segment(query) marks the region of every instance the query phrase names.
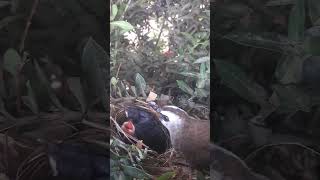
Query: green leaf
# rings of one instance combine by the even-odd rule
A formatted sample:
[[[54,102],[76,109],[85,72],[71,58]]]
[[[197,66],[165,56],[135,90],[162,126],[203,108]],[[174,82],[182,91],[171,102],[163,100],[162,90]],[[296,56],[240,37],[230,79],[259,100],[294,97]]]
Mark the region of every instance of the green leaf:
[[[305,11],[304,0],[296,0],[296,2],[294,6],[292,8],[291,13],[290,11],[288,30],[288,38],[295,41],[299,41],[303,39],[304,34],[305,22]]]
[[[9,48],[5,53],[3,59],[4,57],[3,63],[4,69],[14,76],[16,76],[18,71],[18,68],[21,63],[21,58],[19,54],[16,50]]]
[[[28,81],[26,85],[27,87],[28,92],[28,96],[22,96],[22,99],[25,105],[29,107],[29,108],[34,114],[38,114],[39,112],[39,108],[37,103],[36,100],[34,92],[30,84],[30,81]]]
[[[235,92],[241,97],[249,101],[250,102],[255,103],[261,105],[265,104],[268,97],[266,90],[261,86],[248,77],[242,70],[241,68],[233,64],[223,60],[214,60],[217,72],[224,84],[230,88]]]
[[[67,79],[67,83],[69,87],[69,88],[74,95],[77,99],[81,107],[81,111],[84,112],[85,112],[85,109],[87,105],[85,100],[85,96],[84,95],[83,90],[80,79],[79,77],[70,77],[68,78]]]
[[[191,95],[192,97],[194,94],[194,92],[191,87],[187,85],[184,81],[180,80],[176,80],[179,88],[183,91]]]
[[[181,72],[177,74],[180,74],[187,77],[197,78],[201,75],[199,73],[191,72]]]
[[[186,38],[188,38],[186,39],[193,43],[195,40],[192,35],[186,32],[179,32]]]
[[[110,81],[113,86],[116,86],[118,82],[118,80],[114,77],[112,77]]]
[[[303,43],[303,47],[306,53],[316,56],[319,56],[320,54],[320,36],[309,36],[307,37],[306,37]]]
[[[112,14],[110,18],[110,21],[113,21],[116,16],[118,12],[118,8],[116,4],[113,4],[111,10]]]
[[[201,89],[199,88],[195,88],[195,92],[194,93],[196,97],[208,97],[210,93],[210,92],[202,88]]]
[[[109,106],[107,103],[108,95],[106,87],[107,83],[108,83],[107,78],[107,71],[108,55],[104,49],[90,37],[87,42],[83,50],[82,59],[82,69],[84,73],[83,76],[85,80],[86,85],[85,87],[86,89],[89,93],[90,102],[87,103],[92,103],[97,97],[101,100],[103,105],[106,110]]]
[[[114,27],[117,27],[122,28],[120,29],[124,32],[127,32],[133,30],[134,28],[131,24],[125,21],[114,21],[109,24]]]
[[[54,105],[60,109],[62,111],[66,110],[65,109],[62,105],[60,101],[57,97],[56,95],[50,87],[48,79],[47,79],[45,74],[39,65],[37,61],[33,61],[35,62],[35,66],[36,72],[41,84],[43,84],[46,89],[47,92],[50,98]]]
[[[204,88],[207,76],[206,75],[206,67],[205,63],[202,63],[200,66],[200,75],[198,80],[196,84],[197,88]]]
[[[297,88],[296,86],[290,85],[285,86],[281,85],[274,85],[273,87],[274,91],[271,102],[273,105],[278,106],[277,111],[280,113],[293,113],[300,110],[306,112],[310,112],[310,109],[312,105],[311,97],[305,93],[302,89]]]
[[[290,5],[294,4],[294,0],[272,0],[268,1],[265,5],[268,6],[279,6]]]
[[[22,15],[19,15],[15,16],[8,16],[0,20],[0,30],[5,27],[10,23],[21,18],[22,17],[23,17]]]
[[[123,166],[123,171],[125,174],[130,176],[131,177],[140,179],[147,178],[151,178],[151,176],[146,173],[142,170],[135,167],[123,165],[122,168]]]
[[[172,171],[173,172],[167,172],[156,178],[158,179],[155,180],[169,180],[173,178],[176,174],[176,173]]]
[[[227,39],[235,42],[242,45],[269,50],[271,51],[282,52],[284,48],[288,45],[286,37],[281,37],[280,35],[276,35],[273,33],[265,33],[257,34],[249,33],[235,32],[233,33],[229,33],[223,37]]]
[[[146,96],[145,92],[146,88],[146,83],[144,78],[138,73],[135,75],[135,87],[137,88],[139,96],[141,93],[145,98]]]
[[[210,61],[210,57],[208,56],[204,56],[206,57],[202,57],[193,62],[195,64],[197,64],[205,62]]]
[[[318,0],[308,0],[309,15],[310,19],[314,26],[317,22],[318,20],[319,22],[320,16],[320,1]]]
[[[303,63],[305,59],[304,57],[296,56],[292,55],[288,55],[282,60],[276,69],[275,75],[279,81],[283,84],[297,83],[300,82],[301,78],[302,70]]]

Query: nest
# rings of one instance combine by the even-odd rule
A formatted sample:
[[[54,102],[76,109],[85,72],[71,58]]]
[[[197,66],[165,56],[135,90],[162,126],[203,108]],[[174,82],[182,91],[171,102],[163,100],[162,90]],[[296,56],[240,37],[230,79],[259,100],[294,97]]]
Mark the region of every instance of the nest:
[[[126,120],[125,107],[130,106],[137,106],[143,108],[149,112],[153,113],[155,116],[159,116],[159,114],[145,102],[142,100],[131,98],[121,98],[119,99],[111,99],[110,103],[111,112],[110,110],[111,128],[111,138],[113,142],[117,142],[115,146],[111,145],[111,154],[116,154],[117,157],[126,157],[131,161],[130,165],[134,167],[138,168],[151,178],[163,176],[171,177],[171,179],[187,179],[193,174],[191,169],[188,164],[185,160],[180,152],[176,152],[173,148],[168,150],[162,154],[158,154],[151,150],[141,149],[141,143],[140,144],[139,140],[126,134],[121,128],[122,123]],[[129,145],[122,142],[129,140],[134,145]],[[123,151],[119,150],[120,148],[121,146]],[[116,173],[117,172],[111,172],[111,174]],[[140,156],[142,152],[143,156]],[[142,145],[143,146],[148,146],[146,145]]]
[[[50,167],[48,147],[53,144],[58,145],[58,146],[63,143],[68,144],[75,144],[95,146],[105,151],[104,155],[108,156],[109,144],[106,140],[109,138],[106,117],[106,113],[100,113],[96,112],[88,114],[88,120],[82,120],[82,114],[79,112],[69,112],[71,111],[63,113],[43,113],[38,116],[25,117],[24,119],[19,119],[18,123],[8,124],[1,128],[6,133],[0,134],[0,138],[5,141],[0,141],[1,150],[0,151],[3,156],[0,157],[0,165],[1,171],[5,173],[11,179],[23,180],[44,179],[51,179],[53,174],[51,167]],[[5,175],[0,173],[1,177]]]

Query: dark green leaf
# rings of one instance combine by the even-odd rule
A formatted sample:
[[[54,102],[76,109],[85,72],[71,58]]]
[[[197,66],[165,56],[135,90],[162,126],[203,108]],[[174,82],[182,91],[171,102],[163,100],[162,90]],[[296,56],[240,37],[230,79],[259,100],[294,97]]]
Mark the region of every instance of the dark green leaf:
[[[305,52],[312,55],[319,56],[320,54],[320,36],[309,36],[307,37],[306,37],[304,42],[303,45]]]
[[[146,96],[145,92],[146,88],[146,83],[143,77],[138,73],[135,75],[135,87],[137,88],[139,96],[141,93],[145,98]]]
[[[16,50],[12,49],[9,49],[5,52],[3,62],[4,69],[10,73],[14,76],[16,76],[18,71],[18,68],[21,63],[21,58],[19,54]]]
[[[175,176],[176,174],[176,173],[172,171],[173,172],[167,172],[163,174],[159,177],[158,176],[156,180],[169,180]]]
[[[276,35],[272,33],[267,33],[259,34],[247,33],[235,32],[225,35],[224,38],[225,38],[240,44],[242,45],[259,48],[265,49],[278,52],[282,52],[285,47],[288,46],[288,42],[286,38],[279,35]]]
[[[25,104],[26,105],[27,105],[34,114],[38,114],[39,112],[39,108],[37,103],[36,100],[34,92],[30,84],[30,81],[28,81],[26,85],[27,87],[28,92],[28,96],[22,96],[22,99]]]
[[[18,16],[10,16],[6,17],[1,20],[0,21],[0,30],[5,27],[10,23],[22,17],[24,17],[20,15]]]
[[[146,178],[150,178],[150,175],[149,175],[142,170],[135,167],[129,166],[125,166],[124,164],[123,169],[123,171],[125,174],[130,176],[131,177],[137,178],[140,179]]]
[[[292,7],[289,18],[288,33],[288,38],[295,41],[299,41],[303,39],[304,34],[305,22],[305,7],[304,5],[305,1],[303,0],[296,0],[296,2],[294,6]]]
[[[314,26],[320,19],[320,1],[318,0],[308,0],[309,14],[311,21],[313,24]]]
[[[39,65],[37,61],[35,61],[35,67],[37,75],[40,81],[40,83],[44,85],[49,96],[51,100],[54,104],[57,107],[62,111],[66,110],[65,109],[62,105],[60,101],[57,97],[56,95],[50,87],[48,79],[47,79],[45,74]]]
[[[305,93],[302,89],[297,88],[296,86],[290,85],[284,86],[280,85],[276,85],[273,87],[274,91],[273,98],[271,102],[273,105],[278,106],[278,111],[282,113],[292,113],[300,110],[302,111],[309,112],[312,104],[311,101],[311,97]]]
[[[184,81],[180,80],[176,80],[179,88],[183,91],[193,96],[194,94],[194,92],[191,87],[187,85]]]
[[[204,56],[206,57],[202,57],[198,59],[194,62],[193,61],[194,64],[201,63],[205,62],[210,61],[210,57],[208,56]]]
[[[216,67],[216,69],[218,73],[224,84],[230,88],[240,96],[250,102],[256,103],[260,105],[265,104],[266,101],[268,97],[267,94],[266,90],[261,86],[248,77],[242,70],[241,68],[233,64],[223,60],[214,60]]]
[[[91,38],[89,38],[83,50],[82,59],[82,69],[84,73],[83,75],[86,83],[87,84],[86,88],[89,92],[90,100],[90,104],[96,97],[100,98],[105,109],[107,109],[109,105],[107,104],[107,100],[108,96],[106,88],[107,82],[107,71],[108,55],[102,47],[98,44]]]
[[[278,6],[289,5],[294,4],[294,0],[271,0],[267,2],[266,5],[267,6]]]
[[[276,70],[275,74],[278,80],[283,84],[297,83],[301,80],[302,68],[303,63],[305,59],[304,57],[296,56],[292,55],[288,55],[283,59],[276,69]]]
[[[81,86],[80,78],[76,77],[71,77],[67,79],[67,83],[71,91],[77,99],[81,107],[81,111],[84,112],[85,112],[85,109],[87,105],[85,99],[85,97],[83,91],[82,84]]]

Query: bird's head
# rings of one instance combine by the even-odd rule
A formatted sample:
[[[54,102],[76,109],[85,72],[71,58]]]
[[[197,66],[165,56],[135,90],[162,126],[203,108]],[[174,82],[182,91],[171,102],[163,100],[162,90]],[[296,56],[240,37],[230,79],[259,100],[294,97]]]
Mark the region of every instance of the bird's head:
[[[135,127],[131,120],[127,120],[129,121],[124,122],[121,127],[122,130],[130,135],[131,135],[133,136],[135,132]]]

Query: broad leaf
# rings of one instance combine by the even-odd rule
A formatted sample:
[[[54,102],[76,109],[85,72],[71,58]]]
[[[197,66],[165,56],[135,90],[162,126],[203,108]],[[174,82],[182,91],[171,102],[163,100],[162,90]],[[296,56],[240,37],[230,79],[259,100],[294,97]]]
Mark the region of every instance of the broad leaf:
[[[84,112],[85,112],[85,109],[87,105],[85,99],[85,97],[83,91],[82,84],[81,86],[80,78],[76,77],[71,77],[67,79],[67,83],[71,91],[77,99],[81,107],[81,111]]]
[[[106,87],[107,83],[107,78],[108,76],[107,71],[108,55],[102,47],[98,44],[91,38],[89,38],[83,50],[82,59],[82,69],[84,73],[83,76],[87,85],[86,88],[89,92],[90,104],[96,97],[100,98],[105,109],[107,109],[109,105],[107,103],[108,96]]]
[[[157,180],[170,180],[175,176],[175,172],[167,172],[163,174],[156,179]]]
[[[285,37],[281,37],[280,35],[276,35],[272,33],[263,33],[259,34],[247,33],[236,32],[225,35],[224,38],[225,38],[240,44],[242,45],[259,48],[265,49],[278,52],[282,52],[285,47],[289,45],[288,44]]]
[[[312,104],[311,97],[305,93],[302,89],[297,88],[296,86],[290,85],[285,86],[281,85],[275,85],[274,87],[273,85],[274,93],[272,96],[271,103],[276,106],[278,106],[278,112],[283,113],[293,113],[300,110],[302,111],[309,112]]]
[[[288,33],[288,38],[295,41],[299,41],[303,39],[304,34],[305,22],[305,7],[304,5],[305,1],[303,0],[296,0],[296,2],[294,6],[292,7],[289,18]]]
[[[185,82],[180,80],[176,80],[179,88],[183,91],[191,95],[192,97],[194,94],[194,92],[190,86],[185,83]]]
[[[116,4],[113,4],[111,10],[112,14],[110,18],[110,21],[113,21],[116,16],[118,12],[118,8]]]
[[[114,27],[118,27],[122,29],[121,30],[124,32],[122,33],[127,32],[133,30],[134,28],[131,24],[125,21],[114,21],[109,24]]]
[[[204,56],[206,57],[202,57],[198,59],[194,62],[193,61],[194,64],[201,63],[205,62],[210,61],[210,57],[208,56]]]
[[[318,0],[308,0],[309,14],[311,21],[313,24],[314,26],[320,19],[320,1]]]
[[[146,96],[145,92],[146,88],[146,83],[144,78],[138,73],[137,73],[135,77],[135,86],[137,89],[139,95],[142,94],[145,98]]]
[[[152,177],[146,173],[142,170],[135,167],[123,165],[123,171],[125,174],[130,176],[131,177],[141,179],[148,178]]]
[[[291,55],[287,55],[278,66],[276,70],[275,74],[278,80],[283,84],[297,83],[301,81],[302,68],[305,58],[303,57]]]
[[[310,36],[306,37],[303,43],[303,47],[306,53],[316,56],[319,56],[320,55],[320,34],[318,34],[319,36]]]
[[[31,111],[35,114],[38,114],[39,112],[39,108],[37,103],[36,100],[34,92],[30,84],[30,81],[28,81],[26,85],[27,87],[28,92],[28,96],[22,96],[22,99],[26,106],[28,106]]]
[[[248,77],[242,70],[241,68],[233,64],[223,60],[214,60],[217,72],[224,84],[230,88],[235,92],[241,97],[249,101],[249,102],[256,103],[260,105],[265,104],[268,97],[267,94],[266,90],[261,86]]]
[[[5,53],[3,59],[4,57],[3,63],[4,69],[10,73],[14,76],[16,76],[18,71],[19,66],[21,63],[21,58],[17,51],[13,49],[8,49]]]

